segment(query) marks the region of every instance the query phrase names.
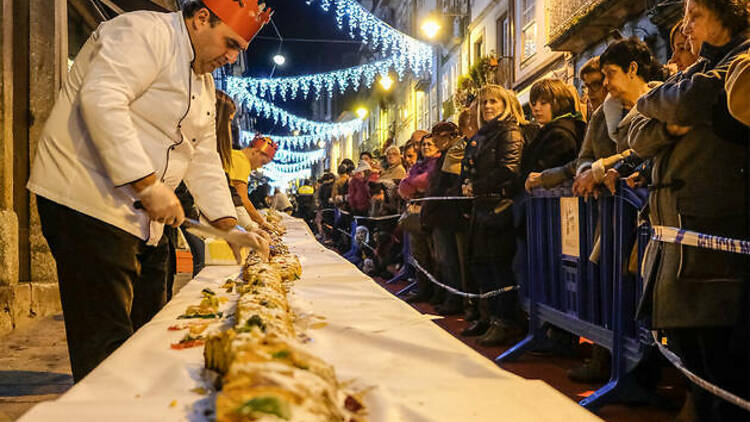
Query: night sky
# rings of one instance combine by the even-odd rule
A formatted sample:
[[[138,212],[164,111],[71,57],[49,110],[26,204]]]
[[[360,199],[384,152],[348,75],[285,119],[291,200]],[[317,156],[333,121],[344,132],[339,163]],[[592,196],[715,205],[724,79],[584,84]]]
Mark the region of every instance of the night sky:
[[[285,40],[282,45],[282,52],[286,58],[286,63],[275,70],[274,77],[295,76],[335,70],[356,65],[350,59],[359,57],[360,44],[350,43],[316,43],[288,41],[287,38],[324,39],[351,40],[346,29],[340,31],[336,25],[334,11],[323,12],[317,3],[308,6],[304,0],[267,0],[267,5],[275,11],[273,18],[282,36]],[[247,51],[248,70],[245,76],[268,77],[273,66],[272,58],[279,48],[279,42],[272,25],[268,23],[251,43]],[[310,100],[313,96],[312,91],[307,100],[301,100],[281,102],[278,98],[273,102],[291,113],[307,118],[311,117]],[[287,129],[259,117],[257,127],[261,132],[285,135],[289,134]],[[348,56],[349,60],[341,59]]]

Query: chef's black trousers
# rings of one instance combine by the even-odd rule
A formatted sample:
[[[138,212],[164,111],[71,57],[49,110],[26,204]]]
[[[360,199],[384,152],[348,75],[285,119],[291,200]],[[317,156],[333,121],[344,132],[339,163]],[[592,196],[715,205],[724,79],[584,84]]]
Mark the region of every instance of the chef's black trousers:
[[[166,281],[168,250],[167,239],[163,237],[156,247],[146,246],[144,241],[116,227],[41,197],[36,196],[43,234],[46,238],[56,262],[59,286],[71,366],[75,382],[79,381],[131,336],[135,330],[150,320],[166,302]]]

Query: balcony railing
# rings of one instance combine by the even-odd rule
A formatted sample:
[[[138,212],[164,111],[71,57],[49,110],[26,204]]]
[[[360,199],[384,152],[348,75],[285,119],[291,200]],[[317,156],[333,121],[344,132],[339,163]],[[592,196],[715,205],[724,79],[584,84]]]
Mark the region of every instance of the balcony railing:
[[[569,29],[576,25],[579,20],[605,1],[606,0],[550,0],[548,7],[549,20],[550,24],[549,39],[554,40],[563,34]]]

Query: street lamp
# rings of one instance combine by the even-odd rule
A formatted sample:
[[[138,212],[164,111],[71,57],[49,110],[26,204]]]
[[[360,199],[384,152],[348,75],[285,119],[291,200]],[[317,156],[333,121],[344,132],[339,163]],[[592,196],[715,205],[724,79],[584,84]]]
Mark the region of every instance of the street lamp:
[[[283,56],[280,52],[273,57],[273,61],[276,65],[280,66],[284,65],[285,61],[286,61],[285,56]]]
[[[442,27],[438,21],[434,18],[427,18],[422,24],[420,28],[421,30],[427,38],[427,39],[434,40],[437,36]]]
[[[359,107],[356,111],[356,115],[361,119],[364,120],[368,113],[368,111],[367,109],[363,107]]]
[[[379,82],[381,86],[385,91],[389,91],[392,87],[394,82],[392,78],[388,75],[384,75],[380,78]]]

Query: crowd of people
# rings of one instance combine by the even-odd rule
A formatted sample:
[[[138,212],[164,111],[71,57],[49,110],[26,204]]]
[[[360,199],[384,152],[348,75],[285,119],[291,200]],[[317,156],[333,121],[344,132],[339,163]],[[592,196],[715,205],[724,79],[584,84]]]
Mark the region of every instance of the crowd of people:
[[[499,85],[484,85],[471,105],[459,113],[456,123],[441,121],[427,131],[418,130],[400,147],[390,138],[379,154],[361,153],[358,164],[344,158],[334,174],[326,171],[317,183],[315,228],[319,238],[371,275],[389,279],[407,264],[402,243],[408,237],[410,257],[442,283],[459,291],[482,294],[523,283],[525,261],[523,199],[530,191],[566,186],[577,196],[594,201],[604,192],[616,193],[620,181],[649,195],[648,205],[640,212],[654,226],[668,226],[737,239],[748,239],[748,129],[749,67],[748,10],[746,2],[731,0],[688,0],[683,18],[670,33],[672,56],[667,64],[658,63],[647,44],[635,37],[615,40],[598,56],[587,61],[578,71],[585,95],[581,99],[575,87],[558,79],[542,79],[531,85],[528,119],[514,92]],[[688,368],[711,382],[747,399],[749,374],[747,261],[742,255],[650,241],[642,266],[644,289],[638,316],[648,327],[661,330]],[[473,302],[437,286],[418,270],[416,287],[404,298],[410,302],[430,302],[441,315],[463,314],[468,323],[460,335],[477,336],[480,346],[512,345],[524,336],[527,324],[516,291]],[[746,420],[748,413],[694,385],[683,413],[702,421]],[[568,373],[572,379],[585,382],[606,381],[609,375],[608,350],[596,346],[591,359]],[[349,234],[352,219],[356,220],[356,232]],[[597,250],[587,259],[597,261]],[[566,334],[549,335],[565,339]]]

